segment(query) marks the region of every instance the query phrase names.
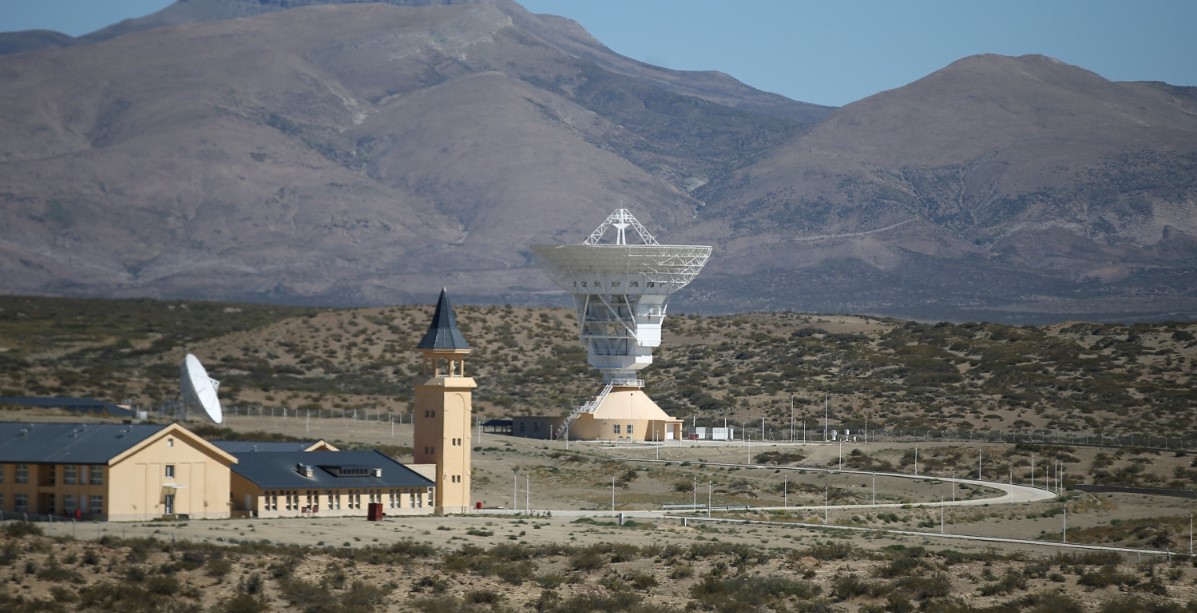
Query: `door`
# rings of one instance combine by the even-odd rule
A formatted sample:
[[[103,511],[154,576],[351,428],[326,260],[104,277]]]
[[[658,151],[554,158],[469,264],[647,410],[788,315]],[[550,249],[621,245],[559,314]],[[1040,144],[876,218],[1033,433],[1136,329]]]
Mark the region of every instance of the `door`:
[[[175,498],[175,494],[166,494],[164,498],[164,514],[169,515],[173,515],[175,512],[174,508]]]

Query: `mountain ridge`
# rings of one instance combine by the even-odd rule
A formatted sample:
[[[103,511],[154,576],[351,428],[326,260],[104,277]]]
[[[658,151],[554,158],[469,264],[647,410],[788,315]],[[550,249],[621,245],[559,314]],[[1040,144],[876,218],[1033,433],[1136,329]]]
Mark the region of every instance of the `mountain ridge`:
[[[678,303],[703,312],[786,309],[1012,321],[1068,317],[1127,318],[1197,315],[1197,114],[1197,89],[1144,82],[1116,83],[1044,56],[964,58],[913,83],[833,110],[750,89],[727,75],[664,70],[614,54],[571,20],[528,13],[512,1],[458,3],[320,3],[248,16],[142,27],[163,16],[67,46],[0,55],[0,112],[8,119],[0,143],[0,210],[10,222],[0,233],[0,264],[7,293],[212,298],[316,304],[378,304],[416,300],[424,286],[460,285],[462,301],[557,305],[563,299],[537,269],[527,246],[536,242],[579,242],[613,208],[634,199],[633,211],[664,242],[714,244],[714,259]],[[196,0],[189,8],[241,6],[238,1]]]

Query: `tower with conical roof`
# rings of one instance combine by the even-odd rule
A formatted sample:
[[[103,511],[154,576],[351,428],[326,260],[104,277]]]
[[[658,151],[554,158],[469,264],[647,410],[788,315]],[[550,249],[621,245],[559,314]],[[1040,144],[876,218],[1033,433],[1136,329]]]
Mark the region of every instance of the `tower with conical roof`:
[[[454,312],[447,296],[446,289],[442,289],[430,326],[417,347],[423,358],[422,375],[415,387],[414,428],[414,460],[416,464],[435,464],[436,479],[435,508],[438,513],[463,513],[469,511],[471,498],[471,440],[472,390],[477,386],[472,378],[465,376],[465,356],[470,353],[470,348],[457,326]]]

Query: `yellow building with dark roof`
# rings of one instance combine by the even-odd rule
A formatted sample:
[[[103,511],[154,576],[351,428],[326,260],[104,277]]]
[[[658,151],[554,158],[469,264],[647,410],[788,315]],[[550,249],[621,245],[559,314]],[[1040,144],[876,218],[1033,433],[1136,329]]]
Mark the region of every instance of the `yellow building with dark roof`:
[[[32,423],[0,423],[0,509],[6,517],[47,515],[115,521],[141,521],[159,518],[228,518],[230,514],[230,467],[238,460],[179,425]]]

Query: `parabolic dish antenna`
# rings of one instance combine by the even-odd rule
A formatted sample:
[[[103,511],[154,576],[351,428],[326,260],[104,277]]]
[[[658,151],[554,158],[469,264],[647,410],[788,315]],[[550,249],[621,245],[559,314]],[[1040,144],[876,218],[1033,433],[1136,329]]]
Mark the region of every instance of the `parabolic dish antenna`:
[[[192,354],[187,354],[181,367],[180,382],[180,390],[186,407],[200,407],[205,416],[214,423],[221,424],[223,420],[222,410],[216,392],[220,382],[210,378],[200,361]]]

